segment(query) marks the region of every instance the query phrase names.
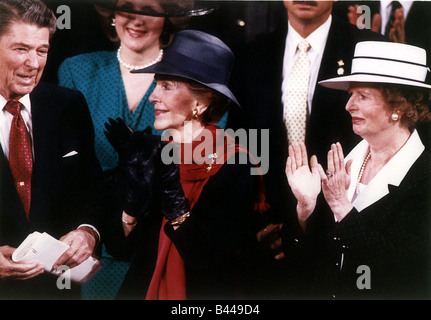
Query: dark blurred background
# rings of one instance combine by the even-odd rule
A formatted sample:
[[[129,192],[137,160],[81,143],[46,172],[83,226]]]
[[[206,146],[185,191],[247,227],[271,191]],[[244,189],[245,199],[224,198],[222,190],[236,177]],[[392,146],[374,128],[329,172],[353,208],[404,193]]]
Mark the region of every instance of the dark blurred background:
[[[286,13],[282,1],[252,1],[240,0],[214,1],[210,0],[201,2],[216,9],[208,15],[192,18],[190,28],[201,30],[215,35],[222,39],[235,53],[248,43],[257,37],[273,31],[285,22]],[[71,29],[58,29],[51,43],[51,48],[48,61],[43,80],[55,83],[57,82],[57,70],[61,62],[68,57],[83,53],[101,50],[115,50],[116,46],[106,38],[100,23],[100,18],[94,7],[91,0],[43,0],[55,13],[60,5],[66,5],[70,8],[71,16]],[[338,1],[335,6],[334,13],[346,17],[348,1]],[[57,16],[61,16],[61,11]]]

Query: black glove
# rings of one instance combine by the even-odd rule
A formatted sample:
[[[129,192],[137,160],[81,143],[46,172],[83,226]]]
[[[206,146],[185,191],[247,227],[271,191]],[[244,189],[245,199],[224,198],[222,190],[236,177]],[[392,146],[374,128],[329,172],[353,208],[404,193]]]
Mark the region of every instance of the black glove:
[[[150,211],[151,203],[153,199],[154,191],[157,186],[157,164],[160,158],[161,142],[161,137],[148,134],[142,131],[132,131],[123,120],[119,118],[115,120],[109,118],[109,123],[105,124],[106,129],[105,134],[108,140],[117,152],[119,156],[119,170],[126,180],[127,192],[124,210],[127,214],[135,217],[144,215]]]
[[[180,180],[179,166],[174,163],[169,164],[165,164],[161,161],[160,168],[160,178],[161,200],[161,208],[162,212],[167,219],[172,220],[185,214],[190,211],[189,203],[184,193]]]

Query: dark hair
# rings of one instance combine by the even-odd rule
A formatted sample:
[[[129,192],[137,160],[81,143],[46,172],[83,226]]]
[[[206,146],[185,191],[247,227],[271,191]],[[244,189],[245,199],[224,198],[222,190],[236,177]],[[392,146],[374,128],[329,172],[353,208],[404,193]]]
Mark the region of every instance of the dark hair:
[[[387,86],[383,85],[382,88],[382,93],[392,110],[401,112],[402,114],[401,120],[408,128],[416,127],[417,123],[430,121],[431,119],[430,105],[431,101],[431,94],[429,90],[415,87],[396,85]]]
[[[0,38],[7,33],[10,26],[13,22],[34,24],[42,28],[48,28],[51,39],[56,30],[56,26],[57,20],[53,12],[40,0],[0,0]]]
[[[190,17],[184,16],[179,17],[166,17],[162,33],[159,40],[161,48],[165,48],[169,46],[176,33],[187,28],[190,21]],[[115,7],[119,0],[105,0],[107,4],[107,8],[97,5],[95,7],[98,13],[100,14],[102,27],[105,31],[105,33],[110,40],[117,43],[119,40],[118,36],[114,27],[111,26],[112,19],[114,18],[115,10],[109,8]],[[159,3],[164,12],[185,12],[189,10],[193,7],[193,0],[158,0]]]

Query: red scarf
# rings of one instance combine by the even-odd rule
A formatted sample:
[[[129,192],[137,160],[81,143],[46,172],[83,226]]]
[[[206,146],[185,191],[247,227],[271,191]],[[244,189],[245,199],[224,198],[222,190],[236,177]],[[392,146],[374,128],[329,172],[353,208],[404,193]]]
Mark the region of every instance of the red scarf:
[[[195,205],[199,198],[203,188],[211,176],[215,174],[232,155],[238,152],[247,152],[244,148],[236,144],[233,138],[216,126],[211,125],[204,128],[211,133],[212,139],[208,139],[203,133],[194,141],[191,146],[182,145],[181,162],[179,166],[180,172],[180,181],[191,209]],[[146,297],[147,300],[186,300],[186,279],[184,263],[175,246],[169,237],[165,234],[164,229],[167,219],[163,217],[163,221],[159,236],[158,256],[154,273]],[[263,189],[263,183],[258,193],[258,198],[255,204],[255,210],[262,213],[270,208],[265,200],[265,195]],[[195,151],[198,146],[202,149],[201,156],[205,162],[198,164],[194,162],[190,164],[185,159],[190,159],[190,151]],[[212,152],[208,156],[208,149]]]

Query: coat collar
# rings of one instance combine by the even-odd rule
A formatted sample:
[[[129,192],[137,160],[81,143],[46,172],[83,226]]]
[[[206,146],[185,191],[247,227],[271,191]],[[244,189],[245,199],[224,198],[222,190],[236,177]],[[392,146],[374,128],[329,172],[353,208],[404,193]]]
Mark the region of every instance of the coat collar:
[[[425,148],[416,130],[415,130],[405,144],[394,156],[377,174],[355,199],[354,199],[356,184],[360,169],[369,149],[369,145],[364,139],[353,149],[345,159],[346,162],[352,159],[351,174],[351,180],[348,192],[348,196],[355,208],[359,211],[364,209],[382,198],[389,193],[389,185],[398,187],[407,174],[411,167],[423,152]]]

